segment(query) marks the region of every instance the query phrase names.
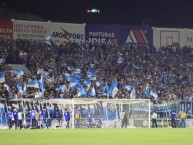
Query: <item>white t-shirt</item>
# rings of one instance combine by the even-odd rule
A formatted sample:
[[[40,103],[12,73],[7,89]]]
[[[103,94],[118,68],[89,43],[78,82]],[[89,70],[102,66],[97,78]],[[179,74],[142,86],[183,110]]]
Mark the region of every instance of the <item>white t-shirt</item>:
[[[18,120],[22,120],[22,112],[19,112],[18,115]]]
[[[157,114],[155,113],[152,114],[152,119],[157,119]]]

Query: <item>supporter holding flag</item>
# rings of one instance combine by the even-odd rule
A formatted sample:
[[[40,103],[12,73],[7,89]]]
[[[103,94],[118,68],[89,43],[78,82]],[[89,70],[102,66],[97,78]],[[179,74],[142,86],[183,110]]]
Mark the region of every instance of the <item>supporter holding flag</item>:
[[[87,75],[90,80],[96,80],[96,74],[92,71],[94,70],[90,69],[87,71]]]
[[[9,86],[6,84],[4,84],[4,86],[9,93],[11,92],[11,90],[10,86]]]

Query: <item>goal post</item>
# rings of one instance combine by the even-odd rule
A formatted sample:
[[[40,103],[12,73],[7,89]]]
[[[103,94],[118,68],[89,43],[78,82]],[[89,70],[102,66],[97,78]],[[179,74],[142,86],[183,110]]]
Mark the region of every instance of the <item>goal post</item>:
[[[87,98],[83,99],[79,99],[72,99],[72,105],[71,103],[72,113],[72,117],[71,124],[72,128],[150,128],[150,112],[151,110],[150,105],[150,100],[148,99],[95,99],[91,99]],[[77,113],[79,113],[79,117],[76,116]]]

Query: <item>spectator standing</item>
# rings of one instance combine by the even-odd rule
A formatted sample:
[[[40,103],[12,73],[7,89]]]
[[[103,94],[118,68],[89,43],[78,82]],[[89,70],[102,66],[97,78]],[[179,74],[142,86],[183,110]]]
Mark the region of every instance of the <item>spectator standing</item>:
[[[155,112],[153,112],[152,116],[151,114],[152,122],[152,126],[154,129],[154,124],[157,129],[157,113]]]
[[[80,112],[78,110],[75,115],[76,128],[80,128]]]
[[[173,110],[172,109],[171,116],[171,122],[172,128],[176,128],[176,112]]]

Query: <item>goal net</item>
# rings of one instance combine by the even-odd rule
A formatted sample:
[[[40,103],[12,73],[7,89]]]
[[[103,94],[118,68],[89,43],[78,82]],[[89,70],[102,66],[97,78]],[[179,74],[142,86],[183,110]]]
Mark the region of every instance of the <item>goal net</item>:
[[[141,100],[137,99],[138,100],[122,99],[73,99],[72,104],[72,116],[72,123],[71,121],[72,128],[140,128],[150,128],[150,100],[146,99]]]

